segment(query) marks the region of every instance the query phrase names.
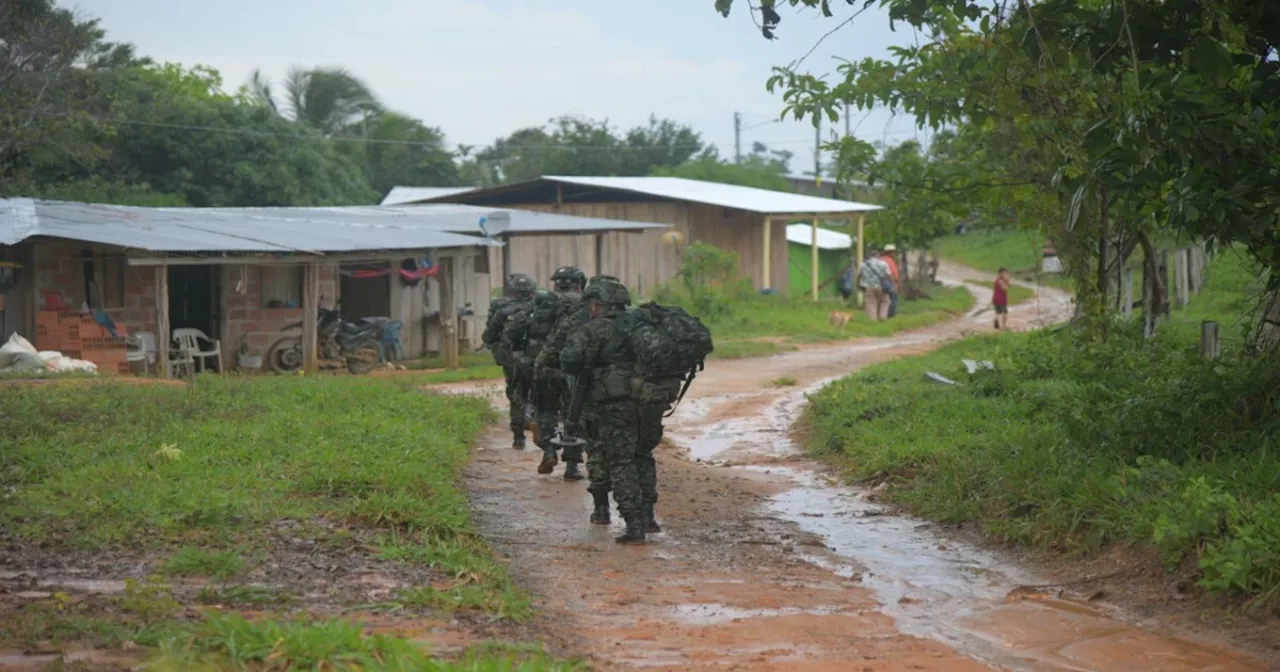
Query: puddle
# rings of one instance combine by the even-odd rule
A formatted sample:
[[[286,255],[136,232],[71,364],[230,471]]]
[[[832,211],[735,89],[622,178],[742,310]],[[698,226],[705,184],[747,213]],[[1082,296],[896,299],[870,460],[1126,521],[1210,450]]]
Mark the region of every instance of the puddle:
[[[744,609],[716,603],[705,604],[682,604],[667,611],[674,620],[691,625],[713,625],[732,622],[746,618],[763,618],[789,616],[805,614],[812,615],[832,615],[846,610],[841,607],[832,605],[803,608],[759,609]]]

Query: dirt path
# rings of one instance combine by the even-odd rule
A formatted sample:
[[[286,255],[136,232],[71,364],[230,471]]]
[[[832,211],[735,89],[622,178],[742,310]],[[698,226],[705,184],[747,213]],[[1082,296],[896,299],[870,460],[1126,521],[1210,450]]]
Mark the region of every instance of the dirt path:
[[[697,382],[667,429],[672,444],[661,447],[659,518],[666,530],[645,547],[620,547],[611,542],[621,523],[608,530],[587,524],[590,502],[585,486],[535,474],[536,454],[510,451],[508,438],[497,428],[484,439],[471,471],[471,490],[482,529],[510,556],[515,573],[535,592],[548,637],[561,653],[586,656],[597,669],[746,670],[1263,670],[1267,666],[1221,648],[1146,632],[1093,605],[1012,589],[1039,581],[1009,568],[987,552],[932,535],[928,525],[877,508],[873,494],[837,485],[791,446],[788,430],[804,402],[804,392],[871,363],[922,352],[970,332],[991,330],[989,313],[973,312],[963,319],[891,338],[809,348],[767,358],[713,363]],[[1044,288],[1036,300],[1012,309],[1011,327],[1028,328],[1060,321],[1070,314],[1070,300],[1061,292]],[[972,290],[982,304],[990,292],[982,274],[943,267],[951,285],[968,278],[985,282]],[[771,382],[784,376],[798,382],[781,390]]]

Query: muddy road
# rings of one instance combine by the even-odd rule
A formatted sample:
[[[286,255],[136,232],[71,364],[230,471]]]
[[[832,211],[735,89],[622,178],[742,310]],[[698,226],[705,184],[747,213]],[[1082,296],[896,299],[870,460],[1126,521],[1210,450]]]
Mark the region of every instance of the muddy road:
[[[981,548],[935,534],[933,527],[880,507],[873,492],[839,485],[792,445],[789,429],[803,406],[805,392],[868,364],[927,351],[966,333],[991,330],[991,312],[975,312],[940,326],[893,337],[809,348],[772,357],[710,364],[668,425],[668,441],[661,447],[658,516],[665,530],[644,547],[620,547],[611,541],[622,525],[616,514],[612,529],[587,524],[591,501],[584,484],[536,474],[537,451],[514,452],[504,431],[495,427],[483,440],[468,478],[481,528],[511,560],[513,571],[535,594],[545,636],[560,653],[586,657],[596,669],[741,670],[1265,670],[1269,665],[1208,639],[1180,637],[1135,625],[1117,610],[1022,586],[1046,583]],[[1062,321],[1071,313],[1067,296],[1044,288],[1037,299],[1013,308],[1009,326],[1026,329]],[[954,284],[973,278],[979,306],[989,297],[989,277],[945,266],[941,274]],[[783,376],[797,381],[781,390],[770,383]]]

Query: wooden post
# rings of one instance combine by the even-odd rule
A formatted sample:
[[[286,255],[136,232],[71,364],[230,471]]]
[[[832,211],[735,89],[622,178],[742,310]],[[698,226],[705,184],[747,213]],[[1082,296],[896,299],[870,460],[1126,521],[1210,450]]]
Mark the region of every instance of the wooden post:
[[[1181,249],[1174,252],[1174,290],[1177,307],[1182,308],[1186,307],[1189,302],[1189,249]]]
[[[513,272],[511,266],[512,250],[511,252],[512,240],[510,234],[506,234],[502,236],[503,247],[502,250],[502,263],[503,265],[501,278],[504,296],[505,294],[507,285],[506,278],[510,276]]]
[[[817,242],[818,230],[818,218],[815,214],[811,221],[811,262],[810,266],[811,278],[811,299],[816,302],[819,298],[819,250]]]
[[[763,273],[761,289],[772,289],[771,241],[771,218],[765,215],[762,228],[763,232],[762,246],[763,252],[762,265]]]
[[[167,264],[154,267],[156,311],[156,333],[157,367],[161,377],[166,379],[170,377],[169,355],[170,343],[168,269]]]
[[[303,359],[303,371],[307,374],[317,373],[319,366],[318,339],[319,293],[319,265],[312,261],[303,267],[302,309],[303,317],[302,347]]]
[[[1120,295],[1121,295],[1121,311],[1124,319],[1128,320],[1132,318],[1133,312],[1133,269],[1126,266],[1123,270]]]
[[[865,260],[864,254],[865,250],[864,232],[865,214],[858,214],[857,224],[856,261],[854,270],[855,286],[855,290],[857,298],[857,305],[860,307],[865,304],[865,294],[862,289],[858,287],[857,278],[860,271]]]
[[[595,265],[595,271],[596,275],[604,274],[604,263],[603,259],[604,253],[604,247],[603,238],[604,234],[596,234],[594,243]]]
[[[438,276],[441,304],[440,315],[441,333],[441,351],[445,360],[446,368],[455,369],[460,368],[460,357],[457,330],[457,308],[454,287],[454,275],[455,261],[453,257],[442,257],[440,261]]]
[[[1221,351],[1220,340],[1220,328],[1218,323],[1214,321],[1202,321],[1200,349],[1201,356],[1208,359],[1217,359],[1220,355]]]

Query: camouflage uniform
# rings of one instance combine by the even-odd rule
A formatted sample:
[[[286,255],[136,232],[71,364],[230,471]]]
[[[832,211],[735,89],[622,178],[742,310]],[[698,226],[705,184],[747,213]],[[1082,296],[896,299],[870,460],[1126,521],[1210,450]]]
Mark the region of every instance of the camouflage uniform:
[[[645,513],[647,520],[646,532],[655,533],[662,532],[656,520],[654,510],[658,499],[656,462],[654,458],[654,452],[664,437],[664,418],[671,405],[678,396],[681,388],[681,381],[677,379],[653,383],[657,395],[666,400],[658,401],[641,401],[637,461],[638,477],[643,496]]]
[[[545,448],[546,443],[555,435],[558,398],[550,399],[551,408],[549,415],[547,410],[549,391],[545,382],[534,379],[534,361],[549,336],[552,327],[561,310],[560,298],[551,292],[538,290],[533,301],[529,306],[514,313],[507,322],[503,332],[503,344],[511,355],[518,379],[526,383],[529,415],[536,427],[535,441],[540,448]]]
[[[571,334],[560,356],[564,370],[571,374],[588,374],[591,386],[586,402],[595,425],[591,447],[602,454],[615,502],[627,525],[627,532],[616,540],[621,543],[643,542],[645,537],[645,504],[637,469],[639,442],[640,407],[634,397],[635,355],[626,336],[619,331],[614,319],[631,303],[626,288],[619,283],[600,283],[584,292],[583,299],[599,312],[587,325]],[[599,510],[601,499],[597,479],[593,473],[592,492]]]
[[[498,299],[492,304],[481,339],[492,352],[496,363],[502,366],[506,383],[506,394],[510,407],[510,428],[513,434],[513,448],[520,449],[524,448],[525,404],[528,395],[527,384],[519,378],[519,371],[503,337],[507,323],[515,315],[530,309],[537,284],[525,274],[513,274],[507,279],[509,296]]]

